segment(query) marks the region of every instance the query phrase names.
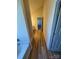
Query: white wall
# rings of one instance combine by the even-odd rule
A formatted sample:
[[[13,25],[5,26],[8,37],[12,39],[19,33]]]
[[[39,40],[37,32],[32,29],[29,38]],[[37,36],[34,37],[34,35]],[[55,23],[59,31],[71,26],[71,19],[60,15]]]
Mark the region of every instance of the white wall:
[[[45,0],[44,5],[43,13],[44,23],[43,22],[44,35],[46,40],[47,48],[49,49],[50,38],[52,26],[54,13],[55,8],[55,4],[56,0]]]

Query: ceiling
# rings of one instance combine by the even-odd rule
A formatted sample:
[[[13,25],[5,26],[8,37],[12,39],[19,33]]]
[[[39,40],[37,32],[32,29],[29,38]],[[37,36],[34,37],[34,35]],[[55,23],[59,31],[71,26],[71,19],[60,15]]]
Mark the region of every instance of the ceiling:
[[[31,13],[33,13],[40,8],[44,6],[43,5],[44,0],[29,0],[30,8]]]

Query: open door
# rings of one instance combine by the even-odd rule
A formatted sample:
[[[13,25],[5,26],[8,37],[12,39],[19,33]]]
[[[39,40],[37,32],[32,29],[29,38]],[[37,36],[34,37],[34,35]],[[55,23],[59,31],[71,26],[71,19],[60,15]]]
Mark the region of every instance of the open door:
[[[42,17],[38,17],[37,20],[38,30],[42,30],[43,32],[43,18]]]

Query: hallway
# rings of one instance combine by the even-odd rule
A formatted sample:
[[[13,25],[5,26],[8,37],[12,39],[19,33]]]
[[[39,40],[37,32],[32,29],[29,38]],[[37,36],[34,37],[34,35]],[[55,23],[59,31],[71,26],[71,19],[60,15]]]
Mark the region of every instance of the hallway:
[[[18,59],[61,59],[61,1],[59,0],[18,0],[18,32],[17,45],[18,45],[17,47]]]
[[[48,51],[46,45],[44,37],[42,31],[39,30],[35,32],[37,33],[34,34],[33,44],[32,42],[32,48],[28,57],[29,58],[26,58],[27,54],[26,53],[23,59],[60,59],[60,55],[58,54],[53,54],[49,52],[51,51]]]
[[[47,56],[46,48],[45,43],[43,36],[43,33],[39,31],[38,30],[35,34],[34,40],[34,44],[32,44],[33,46],[33,48],[30,54],[30,55],[29,59],[48,59]]]

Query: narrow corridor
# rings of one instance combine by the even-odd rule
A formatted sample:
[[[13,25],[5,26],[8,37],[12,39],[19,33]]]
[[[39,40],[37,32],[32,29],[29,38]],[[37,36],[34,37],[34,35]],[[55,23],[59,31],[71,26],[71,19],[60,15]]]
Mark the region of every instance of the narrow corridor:
[[[17,37],[18,41],[18,50],[17,48],[18,52],[17,51],[18,55],[17,53],[18,56],[18,59],[61,59],[61,1],[59,0],[18,0],[18,39]]]
[[[47,54],[47,49],[45,43],[44,37],[42,31],[39,30],[35,32],[33,41],[32,45],[32,49],[28,58],[31,59],[48,59]]]
[[[31,50],[29,55],[28,58],[29,59],[60,59],[60,55],[57,55],[53,54],[47,50],[47,49],[45,41],[43,34],[43,32],[39,30],[35,32],[33,41],[32,46],[32,50]],[[26,59],[28,59],[26,57],[27,55],[23,58]]]

